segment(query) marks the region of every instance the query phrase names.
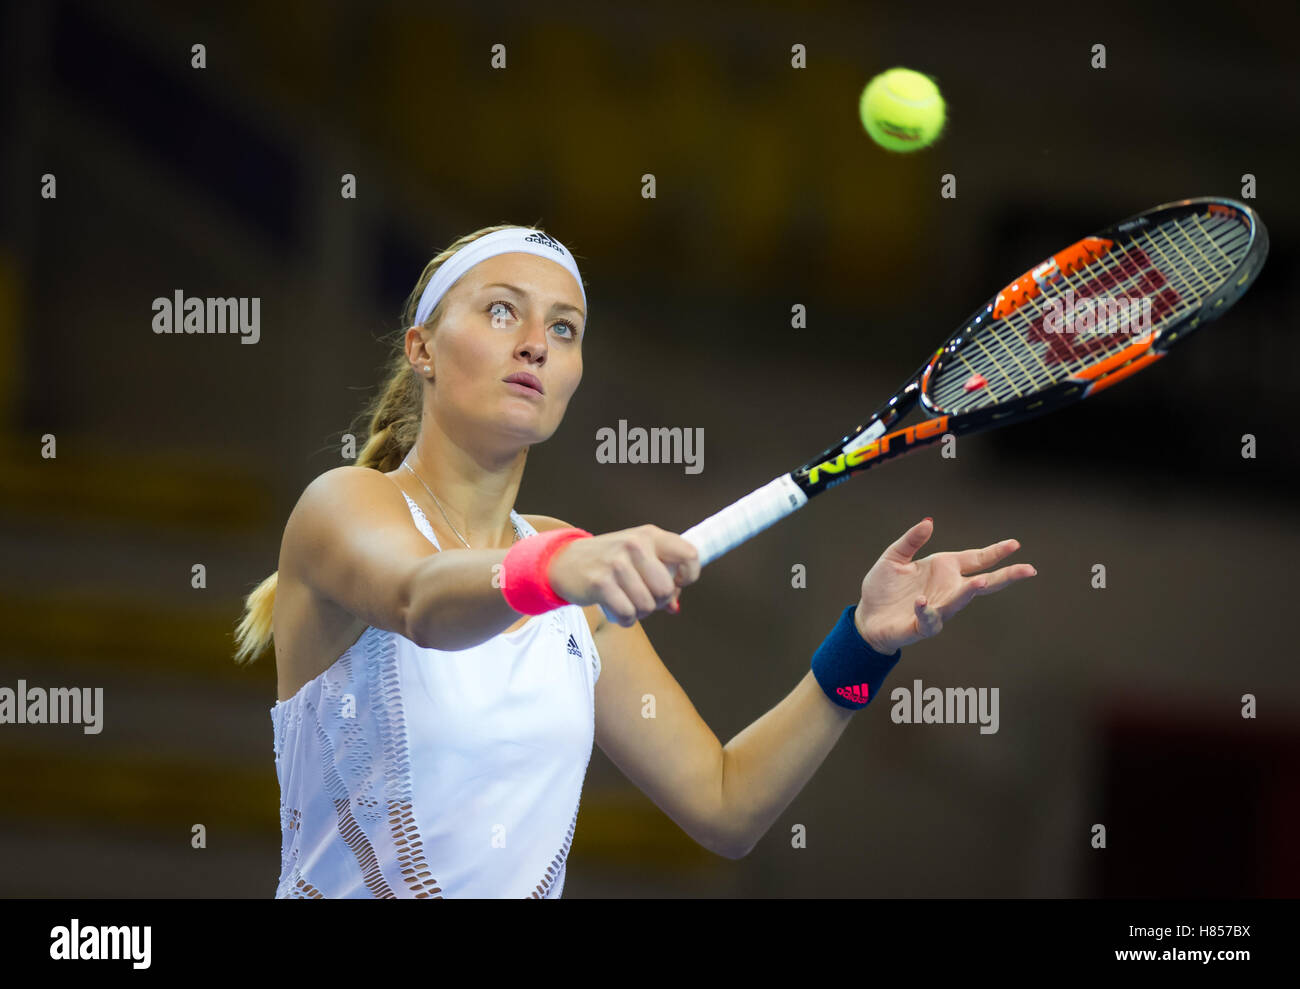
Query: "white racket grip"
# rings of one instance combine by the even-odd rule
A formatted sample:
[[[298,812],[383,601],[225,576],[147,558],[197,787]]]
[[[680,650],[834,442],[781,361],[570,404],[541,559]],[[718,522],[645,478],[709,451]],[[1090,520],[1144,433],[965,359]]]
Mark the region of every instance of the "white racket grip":
[[[807,503],[808,497],[794,481],[790,473],[778,477],[682,533],[682,537],[696,546],[700,556],[700,566],[704,566],[761,532]]]

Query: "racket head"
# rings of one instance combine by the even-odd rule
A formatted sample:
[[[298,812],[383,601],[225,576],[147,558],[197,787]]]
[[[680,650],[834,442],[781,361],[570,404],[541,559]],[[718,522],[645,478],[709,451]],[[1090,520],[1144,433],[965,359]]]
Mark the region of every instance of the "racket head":
[[[1268,251],[1268,232],[1253,209],[1232,199],[1201,197],[1163,204],[1109,226],[1052,255],[1009,284],[973,314],[932,356],[920,377],[919,402],[929,415],[950,417],[949,431],[960,434],[1038,415],[1101,392],[1157,360],[1198,327],[1222,315],[1241,297],[1258,275]]]

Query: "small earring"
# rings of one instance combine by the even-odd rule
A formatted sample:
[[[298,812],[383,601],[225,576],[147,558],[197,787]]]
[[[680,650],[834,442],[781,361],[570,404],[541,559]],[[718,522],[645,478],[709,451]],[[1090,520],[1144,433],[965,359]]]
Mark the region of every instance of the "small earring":
[[[423,368],[424,372],[427,373],[430,371],[430,367],[426,364]]]

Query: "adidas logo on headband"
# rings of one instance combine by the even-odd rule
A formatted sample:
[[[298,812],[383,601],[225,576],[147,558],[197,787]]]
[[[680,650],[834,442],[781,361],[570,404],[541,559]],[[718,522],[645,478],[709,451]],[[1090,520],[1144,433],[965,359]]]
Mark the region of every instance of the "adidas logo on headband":
[[[553,249],[562,256],[565,254],[565,250],[560,243],[544,233],[539,232],[535,232],[523,238],[524,241],[543,245]]]

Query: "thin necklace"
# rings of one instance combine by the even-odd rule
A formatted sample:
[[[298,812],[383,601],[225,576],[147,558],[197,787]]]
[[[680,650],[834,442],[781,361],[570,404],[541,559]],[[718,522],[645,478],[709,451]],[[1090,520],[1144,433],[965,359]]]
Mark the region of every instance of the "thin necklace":
[[[433,499],[448,526],[466,548],[472,548],[469,544],[450,521],[440,501],[420,476],[414,470],[405,459],[401,465],[413,474]],[[518,541],[520,535],[518,527],[511,519],[514,530],[514,541]]]

